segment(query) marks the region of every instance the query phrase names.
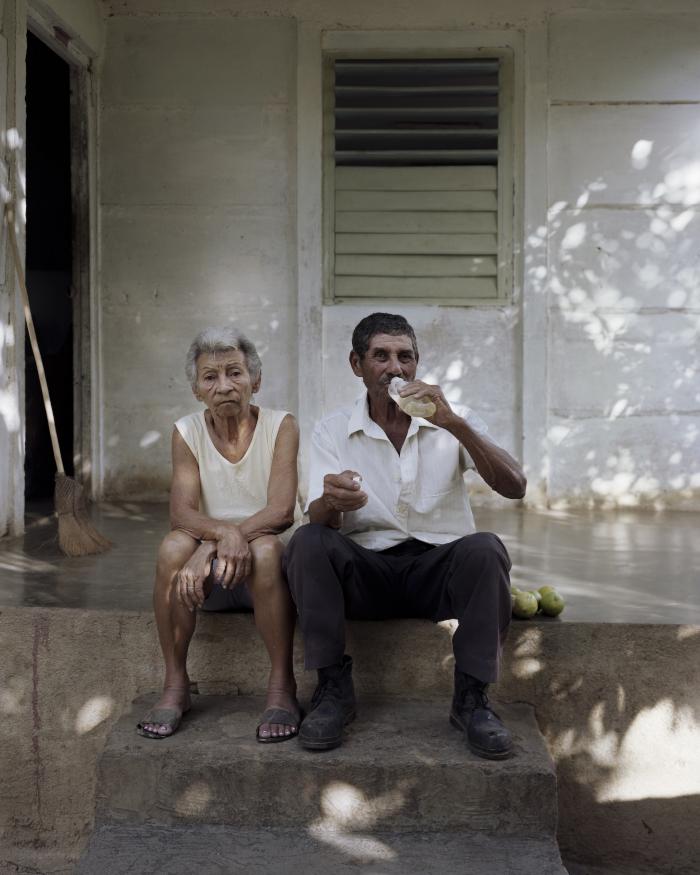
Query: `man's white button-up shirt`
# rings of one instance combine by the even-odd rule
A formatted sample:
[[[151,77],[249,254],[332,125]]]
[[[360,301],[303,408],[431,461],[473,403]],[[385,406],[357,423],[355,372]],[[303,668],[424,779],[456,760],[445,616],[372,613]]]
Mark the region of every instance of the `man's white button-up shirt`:
[[[365,392],[352,406],[333,412],[318,423],[313,432],[312,439],[307,510],[310,503],[322,495],[324,475],[350,470],[360,473],[363,479],[362,488],[368,495],[368,503],[357,511],[344,513],[341,532],[368,549],[382,550],[413,537],[435,545],[449,542],[476,531],[463,474],[475,464],[462,444],[447,431],[421,418],[412,418],[406,438],[399,455],[381,427],[370,418],[367,397]],[[470,409],[451,405],[477,433],[487,433],[486,425]]]

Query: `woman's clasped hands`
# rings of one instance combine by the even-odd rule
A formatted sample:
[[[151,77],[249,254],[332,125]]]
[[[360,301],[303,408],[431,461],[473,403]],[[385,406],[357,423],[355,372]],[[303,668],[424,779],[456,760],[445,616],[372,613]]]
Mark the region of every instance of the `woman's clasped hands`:
[[[225,589],[235,586],[250,576],[252,569],[252,556],[247,540],[238,527],[233,524],[228,524],[217,542],[203,542],[179,571],[177,581],[177,597],[191,611],[202,607],[206,597],[205,582],[210,575],[214,584],[219,584]]]

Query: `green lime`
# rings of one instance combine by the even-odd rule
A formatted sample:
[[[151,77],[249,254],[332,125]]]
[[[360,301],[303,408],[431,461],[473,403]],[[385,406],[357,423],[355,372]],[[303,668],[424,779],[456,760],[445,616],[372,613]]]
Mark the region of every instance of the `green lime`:
[[[552,589],[542,595],[541,602],[541,608],[544,613],[549,616],[557,616],[564,610],[565,602],[562,596],[557,591]]]
[[[515,596],[512,609],[513,615],[521,619],[527,619],[535,615],[538,609],[538,604],[537,600],[533,594],[528,592],[518,592]]]
[[[543,595],[547,592],[551,592],[556,591],[554,587],[549,585],[545,585],[543,586],[538,588],[538,592],[542,595]]]

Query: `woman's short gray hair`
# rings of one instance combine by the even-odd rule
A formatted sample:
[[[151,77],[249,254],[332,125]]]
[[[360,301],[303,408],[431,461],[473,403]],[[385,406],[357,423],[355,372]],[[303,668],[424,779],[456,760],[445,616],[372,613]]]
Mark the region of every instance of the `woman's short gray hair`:
[[[234,326],[206,328],[196,336],[189,348],[186,359],[186,375],[193,389],[196,385],[197,375],[197,361],[200,355],[210,353],[222,352],[230,350],[238,350],[245,356],[246,366],[254,383],[258,379],[261,373],[262,365],[255,346],[247,337]]]

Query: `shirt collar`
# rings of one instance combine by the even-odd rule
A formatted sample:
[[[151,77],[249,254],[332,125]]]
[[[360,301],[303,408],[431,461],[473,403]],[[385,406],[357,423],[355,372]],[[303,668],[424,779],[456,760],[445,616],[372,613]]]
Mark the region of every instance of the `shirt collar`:
[[[365,391],[355,402],[348,423],[348,437],[359,431],[363,431],[369,436],[382,439],[388,439],[384,431],[369,415],[368,395]],[[424,419],[413,417],[406,436],[409,437],[418,432],[419,428],[426,428],[438,429],[437,425]]]

